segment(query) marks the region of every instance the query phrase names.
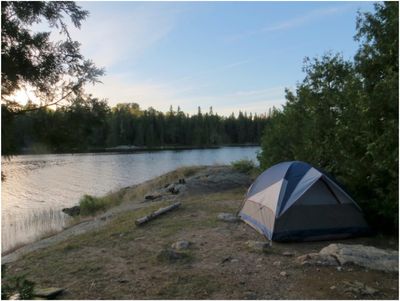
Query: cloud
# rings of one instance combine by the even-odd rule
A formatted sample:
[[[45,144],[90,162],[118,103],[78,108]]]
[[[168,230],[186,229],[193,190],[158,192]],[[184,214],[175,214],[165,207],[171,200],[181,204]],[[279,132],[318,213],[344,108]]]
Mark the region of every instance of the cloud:
[[[132,65],[146,49],[155,45],[169,34],[173,29],[176,23],[177,17],[181,11],[171,8],[166,9],[162,6],[152,5],[148,6],[140,5],[136,3],[135,7],[116,13],[110,13],[104,6],[102,9],[90,8],[91,14],[87,20],[82,25],[80,30],[71,27],[71,36],[82,43],[82,52],[86,57],[90,58],[98,65],[108,68],[123,64],[128,61]]]
[[[304,25],[311,22],[322,18],[326,16],[337,14],[349,9],[351,6],[347,5],[343,5],[338,7],[332,7],[320,9],[313,10],[305,14],[274,24],[263,27],[256,30],[247,32],[241,33],[227,37],[226,41],[231,42],[236,41],[247,37],[255,35],[286,30]]]
[[[175,109],[179,106],[186,113],[193,114],[197,113],[197,107],[200,106],[205,113],[212,105],[214,112],[222,115],[230,115],[233,111],[236,115],[239,111],[258,114],[267,113],[269,108],[278,107],[285,103],[284,91],[285,87],[280,86],[262,89],[246,90],[236,90],[218,94],[207,94],[199,95],[196,91],[205,91],[201,85],[197,83],[187,84],[172,84],[169,82],[156,82],[147,80],[132,82],[128,76],[120,75],[107,76],[103,79],[104,84],[88,87],[87,91],[100,98],[108,98],[109,105],[113,106],[122,102],[136,102],[143,108],[147,108],[151,106],[163,112],[167,111],[171,104]]]

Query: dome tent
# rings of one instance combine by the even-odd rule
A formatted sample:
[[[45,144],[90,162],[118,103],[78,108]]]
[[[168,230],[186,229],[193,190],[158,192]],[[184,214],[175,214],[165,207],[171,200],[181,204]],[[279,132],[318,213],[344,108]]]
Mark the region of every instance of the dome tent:
[[[359,207],[355,202],[336,182],[325,173],[304,162],[296,161],[278,163],[263,172],[250,187],[247,193],[242,207],[239,214],[242,220],[273,241],[296,241],[317,240],[349,237],[368,233],[368,226]]]

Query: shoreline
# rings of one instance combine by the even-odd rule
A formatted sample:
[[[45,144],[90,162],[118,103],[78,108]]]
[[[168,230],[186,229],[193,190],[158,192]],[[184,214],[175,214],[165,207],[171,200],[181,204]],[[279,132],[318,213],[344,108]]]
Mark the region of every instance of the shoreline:
[[[108,208],[106,211],[98,213],[92,216],[85,216],[79,217],[79,220],[71,221],[73,222],[60,231],[48,236],[44,236],[32,242],[21,245],[12,249],[8,250],[1,254],[1,259],[2,263],[9,263],[18,260],[19,257],[36,250],[41,249],[66,240],[71,237],[94,230],[105,225],[108,220],[116,214],[120,214],[127,210],[136,210],[150,204],[148,203],[139,203],[134,201],[132,202],[122,201],[122,203],[116,206]],[[111,192],[111,195],[117,195],[121,193],[131,193],[136,190],[140,190],[136,198],[144,198],[144,195],[155,185],[160,185],[166,179],[175,178],[179,176],[183,176],[187,173],[191,173],[192,170],[201,170],[210,166],[199,165],[198,166],[182,167],[145,181],[141,183],[122,188],[116,191]],[[224,165],[217,165],[216,167],[227,167]],[[105,196],[110,194],[105,194]]]
[[[70,151],[72,150],[64,151],[44,152],[27,150],[16,153],[15,156],[24,155],[44,155],[73,154],[91,154],[89,153],[99,154],[103,153],[108,154],[118,153],[119,154],[126,154],[144,152],[172,151],[194,150],[213,149],[217,149],[227,147],[260,147],[260,144],[254,144],[225,144],[217,145],[195,146],[184,146],[186,145],[170,146],[141,147],[133,146],[120,146],[105,148],[90,148],[86,150],[82,150]]]

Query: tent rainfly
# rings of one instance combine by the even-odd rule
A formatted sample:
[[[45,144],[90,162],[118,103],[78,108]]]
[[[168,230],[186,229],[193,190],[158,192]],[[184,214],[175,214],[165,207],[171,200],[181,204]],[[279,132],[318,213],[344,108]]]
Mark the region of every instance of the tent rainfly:
[[[298,161],[290,161],[277,164],[263,172],[250,187],[248,191],[239,215],[242,220],[273,241],[303,241],[342,238],[366,234],[368,230],[368,226],[359,207],[351,197],[328,175],[306,163]]]

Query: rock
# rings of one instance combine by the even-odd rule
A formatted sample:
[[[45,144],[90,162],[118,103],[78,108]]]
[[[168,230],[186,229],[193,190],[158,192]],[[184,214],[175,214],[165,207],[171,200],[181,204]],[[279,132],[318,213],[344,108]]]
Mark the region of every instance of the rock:
[[[288,275],[287,272],[283,271],[281,273],[280,271],[280,276],[285,277],[289,276]]]
[[[379,290],[372,288],[368,286],[361,282],[357,281],[351,282],[347,281],[343,281],[343,283],[345,287],[344,292],[353,293],[357,295],[370,296],[372,296],[378,293],[380,291]]]
[[[234,263],[239,262],[239,260],[237,259],[232,259],[231,262]]]
[[[275,266],[280,266],[281,264],[281,262],[280,261],[276,261],[271,264]]]
[[[178,260],[187,259],[188,257],[189,256],[185,253],[175,251],[171,249],[165,249],[160,251],[157,257],[160,261],[164,261],[173,262]]]
[[[179,194],[179,189],[176,189],[174,186],[170,188],[169,187],[168,192],[171,192],[169,193],[176,195],[174,194]]]
[[[290,257],[295,256],[295,253],[293,252],[286,251],[281,254],[284,256]]]
[[[178,183],[177,184],[173,183],[173,184],[168,185],[165,189],[166,192],[174,195],[179,194],[179,193],[184,191],[186,188],[184,184]]]
[[[37,297],[41,297],[49,299],[51,299],[62,293],[64,290],[64,288],[57,288],[52,287],[48,288],[35,288],[33,292],[33,295]]]
[[[349,263],[355,264],[363,267],[371,269],[384,271],[389,272],[398,272],[399,260],[399,256],[398,251],[389,250],[385,250],[377,248],[370,246],[358,245],[336,244],[331,244],[323,249],[318,253],[322,256],[332,256],[342,265]]]
[[[73,217],[76,216],[78,216],[80,213],[80,206],[72,206],[74,207],[67,208],[63,208],[62,211],[63,212]]]
[[[329,288],[332,290],[336,289],[336,285],[335,287],[334,285]]]
[[[342,267],[340,266],[339,265],[336,269],[338,270],[336,271],[342,271]]]
[[[302,265],[312,265],[331,266],[335,266],[339,265],[338,261],[332,256],[326,255],[321,255],[318,253],[308,253],[310,254],[303,255],[296,258],[296,261]]]
[[[239,220],[239,218],[237,216],[230,213],[219,213],[217,217],[219,221],[220,220],[226,222],[238,222]]]
[[[162,195],[160,194],[149,194],[144,196],[145,200],[151,201],[162,197]]]
[[[21,298],[20,299],[20,295],[21,294],[17,293],[12,295],[9,297],[9,300],[20,300]]]
[[[262,252],[267,250],[269,246],[269,244],[265,242],[261,241],[256,241],[250,240],[245,243],[251,250]]]
[[[191,243],[192,242],[190,242],[186,240],[181,240],[179,241],[178,241],[172,244],[171,247],[172,248],[176,250],[180,250],[189,248],[189,247]]]

